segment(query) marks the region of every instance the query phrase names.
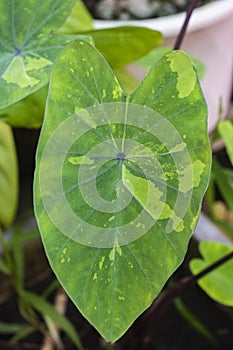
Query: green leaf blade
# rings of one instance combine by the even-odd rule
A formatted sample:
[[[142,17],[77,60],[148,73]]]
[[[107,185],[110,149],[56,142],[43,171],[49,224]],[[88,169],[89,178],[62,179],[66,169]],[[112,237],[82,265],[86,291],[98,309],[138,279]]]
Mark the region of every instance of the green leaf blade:
[[[210,167],[210,155],[206,124],[206,106],[190,60],[181,52],[177,58],[172,57],[174,65],[165,57],[134,93],[126,99],[110,68],[101,55],[90,45],[82,41],[68,45],[56,61],[52,74],[45,119],[38,149],[34,188],[35,210],[41,234],[50,263],[62,285],[81,312],[106,340],[113,342],[120,338],[138,316],[149,307],[170,276],[183,261],[189,239],[194,229],[199,215],[200,203],[208,182]],[[189,74],[193,79],[185,91],[184,84]],[[181,72],[176,65],[181,59],[182,65]],[[197,120],[190,120],[198,111]],[[101,199],[93,202],[97,194]],[[81,59],[82,67],[77,64]],[[78,216],[83,221],[76,221]]]
[[[0,120],[1,120],[14,127],[18,127],[37,128],[41,127],[44,115],[45,104],[48,91],[48,86],[46,86],[16,103],[12,105],[7,108],[0,110]]]

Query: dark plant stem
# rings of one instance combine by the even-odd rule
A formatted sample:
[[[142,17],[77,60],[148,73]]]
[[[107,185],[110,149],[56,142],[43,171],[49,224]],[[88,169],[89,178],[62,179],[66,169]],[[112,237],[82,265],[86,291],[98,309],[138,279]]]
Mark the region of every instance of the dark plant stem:
[[[194,284],[200,279],[216,269],[228,261],[233,258],[233,250],[232,252],[228,254],[214,263],[209,266],[196,275],[190,275],[186,276],[172,286],[161,293],[152,306],[144,315],[145,319],[146,318],[150,317],[151,314],[156,312],[157,317],[158,316],[163,313],[164,309],[168,307],[175,298],[183,293],[185,289],[186,288]]]
[[[203,277],[207,274],[213,271],[228,261],[233,258],[233,250],[232,252],[226,255],[209,266],[196,275],[191,276],[194,278],[195,282],[202,278]]]
[[[189,22],[192,14],[194,10],[198,4],[200,0],[192,0],[188,8],[186,13],[186,17],[182,27],[180,31],[176,41],[173,49],[175,50],[179,50],[180,48],[185,35],[187,28]]]

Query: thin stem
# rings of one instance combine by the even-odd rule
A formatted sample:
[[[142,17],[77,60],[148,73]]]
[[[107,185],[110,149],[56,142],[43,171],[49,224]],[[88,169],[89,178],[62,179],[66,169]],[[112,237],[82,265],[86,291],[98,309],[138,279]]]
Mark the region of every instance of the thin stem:
[[[180,280],[171,287],[163,291],[156,300],[150,309],[145,313],[144,317],[147,318],[153,313],[157,312],[156,313],[157,316],[163,313],[165,308],[167,308],[176,297],[181,295],[187,287],[192,285],[198,281],[200,279],[216,269],[228,261],[233,258],[233,250],[232,252],[228,254],[206,268],[196,275],[190,275],[186,276]]]
[[[7,244],[5,241],[4,237],[3,232],[0,225],[0,244],[2,245],[2,249],[4,258],[9,270],[9,277],[12,285],[14,289],[17,293],[18,294],[20,293],[21,287],[18,281],[14,264],[15,264],[14,260]]]
[[[206,268],[196,275],[190,275],[186,276],[180,280],[170,287],[162,291],[150,308],[145,312],[143,316],[139,318],[129,332],[125,346],[123,346],[123,350],[130,350],[136,348],[140,350],[143,346],[142,342],[144,338],[143,336],[147,329],[152,315],[156,315],[156,319],[153,319],[153,325],[165,311],[174,300],[177,297],[182,295],[186,288],[196,283],[200,279],[216,269],[228,261],[233,258],[233,250],[232,252],[223,257],[212,264]],[[131,344],[132,339],[135,341]]]
[[[207,274],[211,272],[219,267],[228,261],[233,258],[233,250],[232,252],[226,255],[209,266],[196,275],[192,276],[195,280],[195,282],[199,280],[199,279],[203,277]]]
[[[1,226],[0,227],[0,244],[2,247],[3,256],[4,256],[6,264],[7,264],[9,270],[11,275],[12,275],[13,268],[12,259],[10,253],[6,244],[4,238],[3,232]]]
[[[175,50],[179,50],[180,48],[185,35],[187,28],[189,22],[192,14],[194,10],[198,4],[200,0],[192,0],[188,8],[186,13],[186,17],[182,27],[180,31],[176,41],[173,49]]]

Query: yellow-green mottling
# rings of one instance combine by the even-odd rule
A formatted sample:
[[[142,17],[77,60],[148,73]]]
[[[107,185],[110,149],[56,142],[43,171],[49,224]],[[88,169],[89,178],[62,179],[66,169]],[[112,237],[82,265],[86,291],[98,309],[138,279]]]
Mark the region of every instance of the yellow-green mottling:
[[[86,165],[90,165],[94,163],[94,161],[88,157],[84,156],[79,156],[77,157],[69,157],[68,161],[72,164],[75,165],[82,165],[80,164]]]
[[[62,264],[66,262],[69,262],[70,261],[70,257],[68,256],[67,255],[67,248],[64,248],[61,254],[61,258],[60,263]]]
[[[115,89],[112,91],[112,96],[114,101],[115,99],[117,100],[120,96],[121,98],[122,92],[122,90],[119,85],[116,85]]]
[[[102,270],[105,259],[105,256],[103,256],[100,261],[99,264],[99,270]]]
[[[172,226],[173,230],[177,232],[181,232],[184,228],[184,224],[182,219],[175,214],[174,210],[172,210],[168,204],[161,201],[159,201],[158,205],[161,206],[163,205],[163,210],[159,218],[159,219],[163,220],[164,219],[169,219],[169,217],[172,221]]]
[[[195,71],[191,60],[188,55],[187,55],[178,51],[175,52],[171,52],[165,55],[170,64],[171,71],[177,73],[177,83],[176,87],[179,93],[178,96],[180,98],[184,98],[189,96],[194,89],[197,80],[197,76]]]
[[[92,117],[89,113],[88,110],[84,109],[83,108],[79,106],[75,106],[74,111],[78,116],[80,118],[85,121],[85,123],[89,124],[90,127],[95,128],[97,125],[95,121],[94,121]]]
[[[128,189],[137,200],[154,219],[158,219],[161,212],[160,206],[154,205],[155,201],[160,200],[163,194],[152,182],[146,179],[134,175],[123,165],[122,172],[122,177],[124,186]],[[160,202],[164,205],[166,203]]]
[[[205,166],[205,165],[202,161],[198,160],[196,160],[192,165],[193,169],[193,173],[194,187],[200,186],[199,185],[201,180],[201,176],[204,170]]]
[[[134,176],[123,164],[122,171],[122,180],[124,185],[128,190],[128,191],[132,193],[134,197],[138,199],[142,206],[145,206],[147,201],[148,191],[148,183],[146,179],[140,177]]]
[[[182,144],[178,144],[170,149],[169,153],[173,153],[183,151],[187,146],[187,144],[185,143],[180,143]]]
[[[41,69],[45,67],[45,66],[52,65],[52,62],[46,59],[42,58],[33,58],[29,56],[26,56],[25,59],[25,65],[26,71]]]
[[[35,86],[39,81],[39,80],[31,76],[28,72],[34,70],[38,70],[52,64],[52,62],[48,60],[41,58],[40,59],[29,57],[29,56],[24,59],[20,56],[16,56],[12,61],[2,76],[2,77],[8,84],[12,83],[17,85],[22,88],[31,87]]]
[[[194,230],[195,227],[197,223],[197,221],[199,217],[199,211],[198,214],[195,216],[194,216],[192,221],[190,225],[190,229],[193,230]]]
[[[120,246],[116,246],[112,248],[109,254],[109,259],[110,261],[114,261],[115,259],[116,251],[120,257],[121,255],[122,257],[122,250]]]
[[[199,185],[201,180],[201,176],[203,173],[205,166],[205,165],[202,161],[198,160],[197,160],[188,166],[182,171],[179,172],[181,176],[179,180],[179,189],[183,192],[187,192],[193,188],[198,186]],[[192,179],[192,181],[189,180]]]
[[[115,257],[115,248],[116,247],[112,248],[109,254],[109,259],[110,261],[114,261]]]
[[[102,94],[102,98],[105,98],[106,96],[106,91],[107,90],[103,89]]]
[[[184,228],[183,220],[177,216],[173,210],[166,202],[162,200],[163,194],[152,182],[146,179],[139,177],[135,176],[129,172],[127,168],[124,165],[122,169],[123,182],[124,184],[142,206],[151,216],[155,221],[159,220],[170,219],[172,220],[172,228],[177,232],[181,232]],[[131,190],[133,185],[133,191]],[[131,184],[129,187],[129,183]]]
[[[128,265],[131,267],[129,268],[134,268],[134,265],[130,262],[128,262]]]
[[[117,253],[121,256],[122,256],[122,250],[120,246],[117,246],[116,249]]]

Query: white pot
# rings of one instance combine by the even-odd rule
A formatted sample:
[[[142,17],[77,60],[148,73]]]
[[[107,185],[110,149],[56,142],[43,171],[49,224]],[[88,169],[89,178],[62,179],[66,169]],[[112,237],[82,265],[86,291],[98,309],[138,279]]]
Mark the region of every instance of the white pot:
[[[201,83],[208,107],[209,111],[209,116],[208,123],[209,131],[212,131],[219,117],[219,107],[221,102],[223,111],[221,117],[225,117],[227,113],[231,97],[233,77],[233,0],[217,0],[195,10],[191,18],[186,35],[181,48],[194,56],[204,63],[206,71]],[[165,38],[163,46],[173,46],[185,17],[185,13],[178,14],[159,18],[142,20],[118,21],[95,20],[94,24],[96,29],[107,28],[125,25],[143,26],[152,29],[161,31]],[[143,77],[137,68],[140,78]]]

